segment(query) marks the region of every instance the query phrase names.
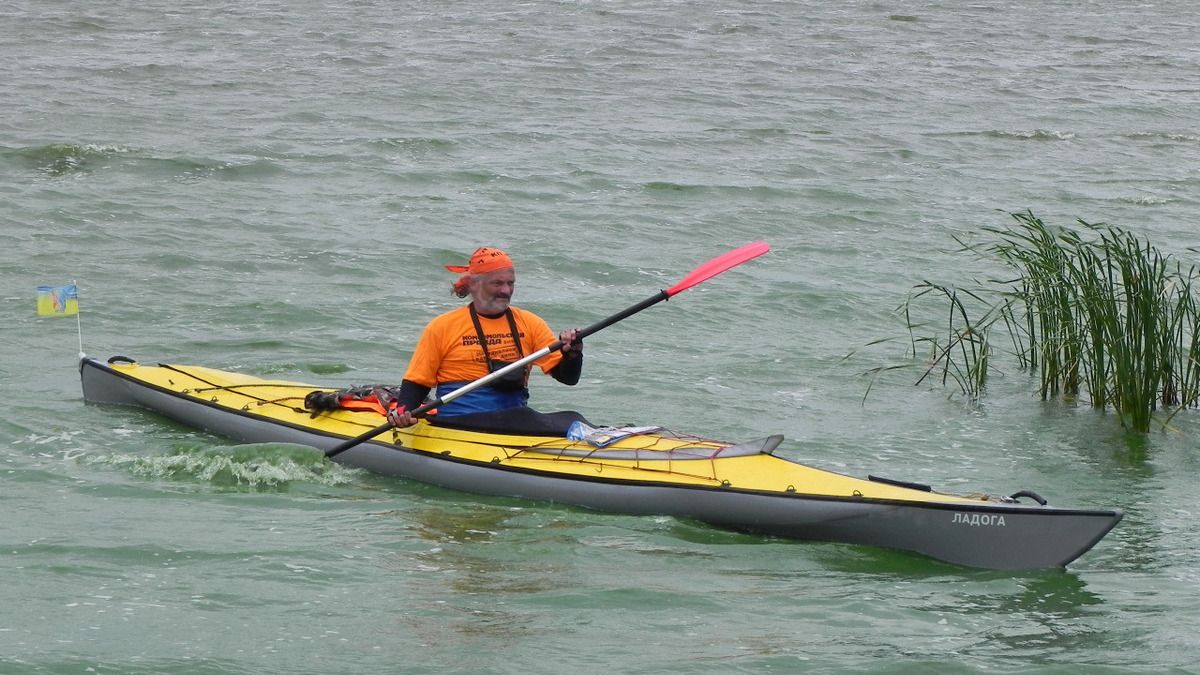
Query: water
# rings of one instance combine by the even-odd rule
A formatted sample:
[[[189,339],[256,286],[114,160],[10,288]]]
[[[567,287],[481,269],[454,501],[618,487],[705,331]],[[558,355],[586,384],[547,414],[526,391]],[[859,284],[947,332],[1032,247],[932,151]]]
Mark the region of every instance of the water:
[[[1027,207],[1055,225],[1081,218],[1124,226],[1195,262],[1200,151],[1195,8],[1177,1],[1117,6],[1101,2],[745,3],[530,2],[446,6],[407,2],[12,2],[0,22],[0,293],[5,309],[1,430],[0,671],[17,673],[754,672],[1196,672],[1200,565],[1195,527],[1196,415],[1178,415],[1171,431],[1128,437],[1113,416],[1037,399],[1027,378],[1009,363],[977,407],[902,370],[877,381],[864,403],[864,370],[905,360],[899,343],[844,356],[877,338],[904,335],[894,309],[920,280],[969,285],[987,266],[954,253],[953,237],[971,238]],[[771,242],[773,252],[590,338],[584,382],[573,390],[539,380],[533,394],[542,409],[574,408],[599,421],[653,423],[731,440],[784,432],[787,456],[859,475],[872,472],[964,491],[1036,489],[1055,504],[1124,509],[1124,523],[1068,570],[1018,574],[963,570],[897,552],[749,537],[674,519],[617,516],[516,500],[480,498],[334,466],[302,447],[230,444],[139,412],[83,405],[78,385],[75,321],[33,317],[36,285],[80,281],[84,350],[341,385],[396,379],[426,318],[454,305],[442,267],[484,243],[506,248],[518,259],[519,300],[558,327],[588,324],[672,284],[700,262],[755,239]]]

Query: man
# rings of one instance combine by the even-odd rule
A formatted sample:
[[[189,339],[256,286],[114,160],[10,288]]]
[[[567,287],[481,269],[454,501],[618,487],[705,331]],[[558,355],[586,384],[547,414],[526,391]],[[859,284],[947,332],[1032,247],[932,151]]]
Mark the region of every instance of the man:
[[[556,337],[545,321],[533,313],[510,305],[516,279],[512,258],[499,249],[483,247],[476,250],[466,265],[446,265],[449,271],[462,274],[452,287],[456,296],[471,298],[470,303],[434,318],[425,328],[419,340],[400,388],[399,407],[389,412],[388,419],[394,426],[405,427],[416,423],[410,411],[420,406],[433,388],[440,397],[558,340],[564,343],[560,351],[552,353],[534,363],[563,384],[574,385],[579,381],[583,362],[582,341],[577,339],[577,329],[564,330]],[[527,383],[532,366],[528,365],[439,407],[439,417],[499,410],[527,405],[529,394]]]

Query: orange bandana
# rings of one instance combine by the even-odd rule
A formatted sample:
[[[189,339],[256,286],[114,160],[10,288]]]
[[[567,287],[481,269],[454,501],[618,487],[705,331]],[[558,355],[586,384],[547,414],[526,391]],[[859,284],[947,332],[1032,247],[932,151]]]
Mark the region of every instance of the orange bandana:
[[[506,253],[496,248],[480,247],[472,254],[468,265],[446,265],[446,270],[457,273],[469,273],[473,275],[482,274],[502,269],[514,267],[512,260]]]

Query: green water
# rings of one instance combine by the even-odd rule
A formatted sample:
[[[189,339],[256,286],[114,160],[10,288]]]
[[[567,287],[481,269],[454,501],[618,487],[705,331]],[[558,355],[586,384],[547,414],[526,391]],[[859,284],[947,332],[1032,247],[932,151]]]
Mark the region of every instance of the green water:
[[[1196,261],[1200,150],[1195,9],[1180,1],[1130,7],[1078,2],[922,3],[901,8],[872,3],[489,2],[455,5],[403,2],[16,2],[0,11],[0,294],[6,318],[0,355],[0,673],[767,672],[1197,672],[1200,571],[1196,527],[1197,415],[1185,412],[1149,436],[1124,435],[1115,416],[1036,398],[1033,381],[1001,358],[983,404],[969,405],[936,386],[913,387],[917,370],[894,371],[867,390],[866,369],[905,361],[903,340],[846,355],[881,337],[904,336],[895,309],[921,280],[966,285],[990,269],[954,252],[953,236],[969,238],[1027,207],[1052,224],[1082,219],[1120,224],[1189,262]],[[518,300],[557,327],[587,325],[674,283],[697,264],[756,239],[774,251],[588,339],[584,381],[574,389],[536,380],[537,407],[582,410],[593,420],[653,424],[735,441],[783,432],[785,456],[854,475],[874,473],[961,491],[1036,490],[1056,505],[1123,509],[1126,520],[1069,569],[1019,574],[967,570],[892,551],[744,536],[681,520],[610,515],[517,500],[482,498],[338,467],[304,447],[231,444],[141,412],[82,404],[74,319],[34,317],[35,286],[79,281],[84,352],[201,365],[338,386],[397,380],[424,321],[455,304],[443,266],[488,243],[517,258]]]

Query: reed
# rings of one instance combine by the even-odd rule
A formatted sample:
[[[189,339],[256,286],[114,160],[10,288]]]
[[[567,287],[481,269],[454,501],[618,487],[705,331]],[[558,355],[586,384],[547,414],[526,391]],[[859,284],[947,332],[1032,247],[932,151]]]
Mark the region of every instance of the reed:
[[[916,383],[919,384],[940,369],[940,376],[943,387],[953,380],[966,397],[976,401],[983,395],[987,382],[993,349],[989,339],[993,322],[1010,319],[1007,302],[985,308],[983,316],[976,321],[971,318],[972,310],[968,305],[976,309],[987,303],[979,293],[926,281],[915,287],[903,306],[914,357],[927,346],[929,354],[925,371]],[[912,307],[927,296],[939,297],[948,302],[949,311],[946,321],[946,340],[936,336],[918,335],[919,326],[912,319]]]
[[[1051,228],[1030,212],[1010,214],[1016,223],[1003,228],[984,228],[995,240],[984,244],[965,245],[965,249],[1001,262],[1012,276],[991,280],[970,291],[925,281],[916,286],[902,307],[915,356],[922,345],[930,348],[929,363],[919,382],[940,371],[943,385],[953,380],[972,400],[983,396],[994,350],[988,336],[1000,325],[1009,335],[1019,367],[1037,371],[1040,397],[1075,400],[1086,396],[1094,408],[1115,410],[1125,428],[1148,432],[1157,410],[1194,408],[1200,404],[1200,314],[1195,292],[1196,270],[1157,250],[1149,242],[1115,226],[1077,221],[1081,229]],[[936,337],[918,334],[929,325],[915,322],[914,303],[931,299],[949,304],[949,321]]]

